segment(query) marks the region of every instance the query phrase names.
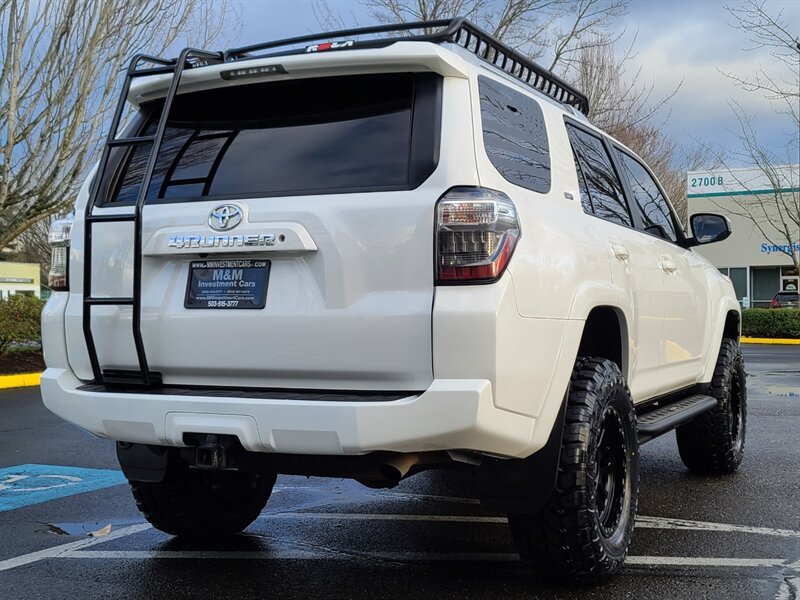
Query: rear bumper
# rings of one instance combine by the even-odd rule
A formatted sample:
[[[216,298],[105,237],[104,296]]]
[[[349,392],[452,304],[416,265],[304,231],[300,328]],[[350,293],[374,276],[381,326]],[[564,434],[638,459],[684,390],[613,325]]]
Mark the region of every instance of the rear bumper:
[[[217,397],[80,390],[82,383],[67,369],[48,368],[40,379],[44,404],[57,415],[98,436],[120,441],[181,447],[185,433],[236,434],[246,451],[296,454],[353,455],[376,451],[416,452],[440,450],[472,450],[506,457],[523,457],[531,455],[535,418],[497,408],[494,401],[491,383],[484,379],[436,379],[423,394],[391,401],[345,402]]]

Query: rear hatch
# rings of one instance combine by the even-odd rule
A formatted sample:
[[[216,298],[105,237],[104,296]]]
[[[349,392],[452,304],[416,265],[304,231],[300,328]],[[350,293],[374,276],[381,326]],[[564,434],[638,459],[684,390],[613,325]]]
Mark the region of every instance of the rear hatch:
[[[432,381],[431,318],[433,295],[433,230],[435,201],[454,183],[477,185],[467,120],[442,124],[444,79],[437,74],[408,72],[309,78],[213,88],[179,95],[174,102],[143,212],[142,333],[150,369],[161,373],[165,383],[208,386],[367,390],[423,390]],[[93,229],[93,296],[130,296],[133,274],[133,224],[104,222]],[[131,334],[131,307],[95,306],[91,324],[102,369],[139,370]],[[94,213],[131,212],[151,148],[115,149],[104,185],[104,202]],[[153,134],[162,105],[157,99],[143,105],[128,134]],[[68,340],[81,340],[81,287],[73,285],[67,316]],[[91,379],[91,369],[83,343],[69,346],[70,362],[80,378]],[[461,143],[451,160],[439,161],[443,126]],[[72,273],[79,273],[80,251],[73,253]]]

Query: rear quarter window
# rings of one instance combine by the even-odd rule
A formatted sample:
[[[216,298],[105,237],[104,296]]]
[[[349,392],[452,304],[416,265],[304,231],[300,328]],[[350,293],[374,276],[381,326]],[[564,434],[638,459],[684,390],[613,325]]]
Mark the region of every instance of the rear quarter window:
[[[489,159],[501,175],[510,182],[539,193],[548,193],[551,186],[551,168],[547,132],[541,107],[535,100],[487,77],[480,76],[478,80],[483,138],[485,150]]]

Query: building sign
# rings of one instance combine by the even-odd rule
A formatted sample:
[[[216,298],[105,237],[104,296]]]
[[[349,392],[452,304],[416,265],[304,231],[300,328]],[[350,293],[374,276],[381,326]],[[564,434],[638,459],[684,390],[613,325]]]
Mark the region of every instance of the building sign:
[[[34,284],[34,278],[15,277],[0,277],[0,283],[17,283]]]
[[[760,245],[761,252],[766,254],[779,253],[790,254],[793,252],[791,251],[800,253],[800,242],[795,242],[790,246],[789,244],[777,245],[765,242]]]
[[[767,174],[763,170],[754,168],[730,169],[724,169],[705,171],[691,171],[687,173],[687,198],[717,197],[722,196],[766,194],[771,194],[777,191],[784,193],[800,192],[800,170],[797,165],[776,166],[775,173]]]

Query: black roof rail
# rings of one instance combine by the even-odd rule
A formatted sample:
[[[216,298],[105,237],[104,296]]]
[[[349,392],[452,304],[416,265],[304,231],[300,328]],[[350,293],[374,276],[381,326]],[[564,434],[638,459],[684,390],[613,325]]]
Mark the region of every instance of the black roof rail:
[[[335,49],[382,47],[401,41],[425,41],[435,43],[451,42],[471,52],[483,60],[531,87],[564,104],[569,105],[588,115],[589,101],[586,95],[560,78],[502,42],[463,17],[457,17],[452,19],[374,26],[319,33],[228,49],[224,53],[226,62],[254,58],[251,53],[324,41],[368,35],[378,35],[396,32],[425,31],[420,34],[412,34],[393,37],[380,37],[355,41],[351,44]],[[283,54],[309,50],[305,48],[295,48]]]

